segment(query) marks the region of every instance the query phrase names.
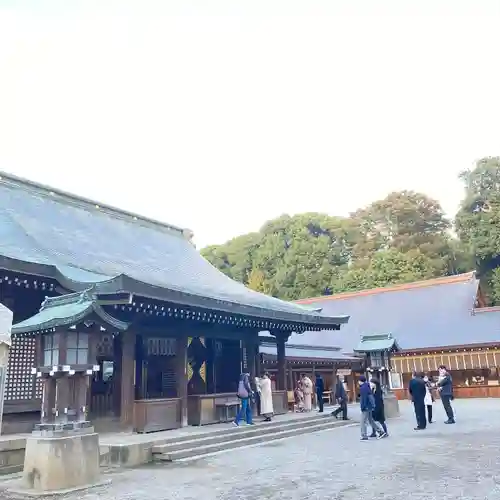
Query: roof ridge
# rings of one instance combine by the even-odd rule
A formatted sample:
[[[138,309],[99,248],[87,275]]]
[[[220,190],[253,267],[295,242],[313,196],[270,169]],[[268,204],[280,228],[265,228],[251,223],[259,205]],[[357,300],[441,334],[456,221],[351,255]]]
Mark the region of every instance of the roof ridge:
[[[28,190],[32,190],[44,196],[51,197],[57,196],[55,200],[66,203],[70,203],[84,209],[98,209],[102,212],[119,219],[125,220],[130,219],[141,222],[172,231],[177,232],[189,240],[193,237],[193,232],[189,229],[180,227],[119,208],[88,198],[21,177],[0,170],[0,183]]]
[[[344,292],[337,294],[316,297],[301,299],[294,301],[299,304],[306,304],[329,300],[340,300],[349,298],[373,295],[383,293],[408,290],[446,284],[467,282],[475,278],[475,271],[471,271],[471,272],[454,275],[435,278],[385,287],[381,287],[349,292]]]

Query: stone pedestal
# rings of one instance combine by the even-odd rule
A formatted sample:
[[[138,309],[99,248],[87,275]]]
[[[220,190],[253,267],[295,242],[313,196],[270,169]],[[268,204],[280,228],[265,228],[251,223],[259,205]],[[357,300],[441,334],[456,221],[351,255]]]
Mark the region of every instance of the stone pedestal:
[[[65,424],[43,424],[37,425],[31,437],[27,438],[22,484],[22,489],[29,494],[47,494],[51,492],[59,492],[77,489],[81,489],[99,484],[100,480],[99,461],[99,443],[98,436],[89,422],[76,422]]]
[[[389,391],[384,397],[384,404],[385,414],[386,418],[392,418],[400,416],[399,403],[397,398],[395,394]]]

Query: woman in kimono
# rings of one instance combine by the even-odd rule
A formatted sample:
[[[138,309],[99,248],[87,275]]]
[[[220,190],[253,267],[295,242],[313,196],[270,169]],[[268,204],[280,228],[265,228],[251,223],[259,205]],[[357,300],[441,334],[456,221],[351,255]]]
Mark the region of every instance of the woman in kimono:
[[[302,389],[304,396],[304,411],[308,412],[312,411],[312,402],[313,384],[310,378],[304,374],[302,377]]]
[[[304,410],[304,394],[303,394],[301,381],[299,380],[296,385],[294,392],[296,407],[296,411],[301,412],[305,411]]]
[[[259,381],[260,393],[261,415],[265,416],[265,421],[270,422],[272,418],[274,412],[273,408],[272,391],[271,379],[268,372],[267,371]]]

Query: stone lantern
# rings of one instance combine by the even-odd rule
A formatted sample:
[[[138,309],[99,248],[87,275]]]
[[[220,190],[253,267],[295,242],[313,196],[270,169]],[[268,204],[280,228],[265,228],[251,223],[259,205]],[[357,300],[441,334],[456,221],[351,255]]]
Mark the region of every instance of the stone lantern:
[[[400,349],[395,338],[390,334],[374,334],[372,335],[363,335],[358,345],[354,351],[365,355],[365,363],[367,372],[371,375],[376,374],[384,391],[384,404],[387,418],[399,415],[399,405],[397,399],[390,389],[391,354],[395,352],[398,352]]]

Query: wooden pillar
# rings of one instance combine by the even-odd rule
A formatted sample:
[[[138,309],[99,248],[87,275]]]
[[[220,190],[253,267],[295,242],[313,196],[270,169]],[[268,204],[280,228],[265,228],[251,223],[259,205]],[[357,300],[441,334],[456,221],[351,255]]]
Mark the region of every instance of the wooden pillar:
[[[257,339],[255,356],[255,361],[256,373],[258,377],[262,376],[263,369],[261,365],[261,357],[259,347],[259,343]]]
[[[130,331],[122,332],[122,350],[120,388],[121,399],[120,406],[120,422],[123,427],[133,427],[133,415],[135,395],[135,368],[134,370],[136,336],[135,332]]]
[[[69,378],[66,374],[62,374],[62,375],[56,378],[56,399],[55,404],[56,408],[55,421],[57,423],[66,423],[68,420],[68,411],[70,408],[70,397]]]
[[[90,384],[90,376],[85,373],[82,373],[75,377],[75,403],[76,417],[78,421],[86,421],[88,413],[88,407],[87,402]]]
[[[188,424],[188,412],[187,407],[188,385],[187,362],[187,342],[188,338],[187,335],[182,335],[176,338],[176,373],[177,397],[180,401],[180,423],[181,427],[186,427]]]
[[[121,394],[122,352],[122,340],[121,336],[115,335],[113,338],[113,377],[112,382],[113,386],[112,390],[113,404],[113,413],[115,417],[119,417],[121,414]]]
[[[278,370],[277,377],[277,386],[278,390],[286,390],[286,361],[285,346],[286,338],[281,335],[276,335],[277,349],[277,366]]]
[[[289,362],[287,363],[288,371],[288,381],[287,390],[289,391],[293,391],[294,389],[294,382],[293,371],[291,362]]]
[[[145,358],[144,347],[141,336],[136,336],[135,343],[135,379],[136,383],[135,392],[135,399],[145,399],[146,395],[146,391],[144,389],[145,382],[143,374],[144,370],[144,360]]]
[[[55,401],[56,393],[56,382],[55,378],[50,376],[43,377],[42,407],[41,418],[41,423],[45,424],[54,422]]]
[[[256,352],[258,348],[257,342],[255,338],[250,338],[245,342],[247,354],[247,363],[251,381],[253,382],[256,376],[261,374],[257,371],[256,364]]]

